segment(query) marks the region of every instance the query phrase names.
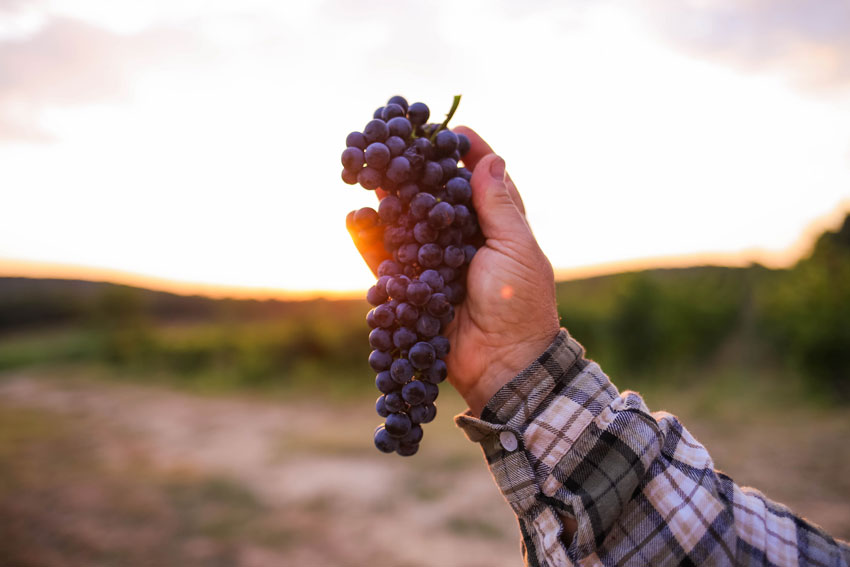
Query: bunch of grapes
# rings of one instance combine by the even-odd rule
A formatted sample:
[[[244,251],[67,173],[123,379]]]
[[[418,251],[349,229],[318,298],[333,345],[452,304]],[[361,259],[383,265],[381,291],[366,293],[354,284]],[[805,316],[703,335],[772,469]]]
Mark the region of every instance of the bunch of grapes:
[[[445,359],[451,345],[443,332],[454,316],[454,307],[464,300],[466,268],[483,240],[471,202],[470,171],[458,163],[471,147],[468,138],[446,129],[461,99],[457,95],[444,123],[429,124],[430,110],[423,102],[409,104],[402,96],[393,96],[385,106],[378,108],[362,132],[349,133],[342,156],[344,182],[381,192],[378,210],[366,207],[348,214],[347,226],[366,256],[391,257],[380,262],[377,282],[368,290],[367,299],[374,308],[367,314],[372,350],[368,362],[376,374],[376,386],[381,393],[375,409],[386,421],[375,430],[374,441],[379,451],[409,456],[416,453],[423,435],[422,425],[435,419],[438,385],[447,378]]]

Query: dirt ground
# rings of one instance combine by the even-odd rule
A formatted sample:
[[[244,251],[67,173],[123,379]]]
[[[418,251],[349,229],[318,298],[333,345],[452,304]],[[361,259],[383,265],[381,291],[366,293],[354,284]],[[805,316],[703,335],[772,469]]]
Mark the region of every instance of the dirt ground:
[[[3,566],[242,566],[249,567],[290,565],[509,566],[521,564],[516,522],[486,470],[480,451],[455,428],[450,417],[463,409],[457,397],[442,396],[438,420],[426,427],[421,454],[407,459],[378,454],[370,445],[370,432],[378,422],[369,399],[348,401],[272,400],[203,397],[161,388],[10,375],[0,378],[0,561]],[[751,484],[842,538],[850,538],[850,414],[820,414],[802,410],[798,414],[718,419],[681,415],[688,428],[712,450],[717,466],[744,485]]]

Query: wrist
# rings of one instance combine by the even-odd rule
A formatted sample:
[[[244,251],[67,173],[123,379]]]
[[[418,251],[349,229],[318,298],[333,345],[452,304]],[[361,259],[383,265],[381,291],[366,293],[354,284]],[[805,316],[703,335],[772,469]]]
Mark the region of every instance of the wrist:
[[[558,334],[560,329],[557,324],[551,329],[546,329],[523,341],[502,349],[498,356],[493,357],[477,380],[467,390],[459,392],[468,405],[472,415],[479,417],[483,409],[500,389],[512,380],[544,353]]]

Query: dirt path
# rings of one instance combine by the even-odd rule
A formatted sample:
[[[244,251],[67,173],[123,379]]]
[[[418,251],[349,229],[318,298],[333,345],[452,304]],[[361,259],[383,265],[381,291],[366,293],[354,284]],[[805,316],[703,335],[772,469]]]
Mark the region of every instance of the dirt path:
[[[0,402],[8,406],[32,408],[62,415],[82,424],[88,438],[110,470],[126,470],[142,463],[157,470],[226,478],[248,489],[273,517],[277,517],[297,534],[296,541],[287,541],[284,550],[252,548],[241,554],[240,565],[287,565],[517,565],[520,561],[518,532],[512,515],[488,474],[478,449],[467,441],[446,416],[428,426],[421,456],[405,459],[382,455],[364,443],[376,421],[369,406],[323,407],[244,400],[203,398],[161,389],[52,381],[18,377],[0,382]]]
[[[437,421],[428,425],[421,453],[410,460],[381,455],[368,446],[369,433],[376,423],[369,400],[325,405],[320,402],[206,398],[159,388],[17,377],[0,379],[0,408],[25,408],[61,417],[95,456],[96,463],[83,471],[93,482],[72,491],[73,515],[103,513],[97,483],[114,484],[111,494],[146,484],[170,487],[130,498],[160,503],[141,508],[163,525],[158,534],[150,535],[151,545],[176,545],[174,565],[268,566],[297,565],[509,566],[521,564],[516,522],[488,474],[478,450],[452,425],[450,416],[462,409],[458,401],[446,395]],[[714,420],[682,415],[687,427],[712,450],[716,465],[742,484],[752,484],[842,538],[850,537],[850,457],[845,440],[850,438],[850,418],[835,415],[818,418],[803,414],[770,419],[742,417]],[[97,540],[106,528],[93,519],[88,537]],[[185,478],[205,489],[192,489],[187,493]],[[198,517],[179,519],[195,506]],[[74,459],[73,450],[55,459]],[[233,517],[232,509],[245,511],[244,517]],[[137,513],[136,508],[121,509],[120,514]],[[57,560],[44,565],[74,565]],[[224,502],[224,513],[211,503]],[[126,479],[115,485],[114,474]],[[209,528],[211,513],[218,523]]]

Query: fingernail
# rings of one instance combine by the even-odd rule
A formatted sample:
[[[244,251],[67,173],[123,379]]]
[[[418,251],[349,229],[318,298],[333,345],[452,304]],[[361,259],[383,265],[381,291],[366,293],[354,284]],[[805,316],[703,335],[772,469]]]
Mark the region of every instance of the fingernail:
[[[493,160],[490,166],[490,175],[495,179],[499,181],[503,181],[505,173],[505,161],[500,157],[496,155],[496,159]]]

